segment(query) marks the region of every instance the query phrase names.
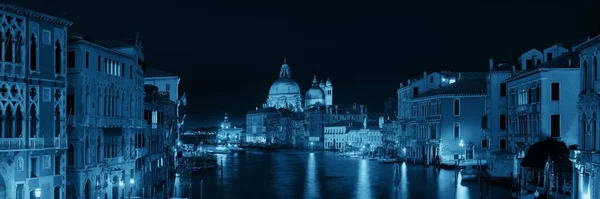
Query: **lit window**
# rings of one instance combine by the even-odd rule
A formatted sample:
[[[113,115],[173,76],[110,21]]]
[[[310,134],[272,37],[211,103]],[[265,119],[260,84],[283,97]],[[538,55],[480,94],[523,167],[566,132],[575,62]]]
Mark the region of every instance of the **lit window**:
[[[152,128],[155,129],[157,128],[157,113],[158,112],[154,111],[152,113]]]

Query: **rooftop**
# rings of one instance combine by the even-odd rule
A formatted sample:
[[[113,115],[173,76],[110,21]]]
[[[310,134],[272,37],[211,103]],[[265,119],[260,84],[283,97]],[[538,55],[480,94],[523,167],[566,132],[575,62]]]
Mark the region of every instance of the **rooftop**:
[[[454,83],[440,88],[431,90],[424,93],[414,98],[420,98],[433,96],[440,95],[459,95],[482,94],[486,94],[486,85],[487,73],[483,72],[465,72],[460,74],[461,78]]]
[[[41,20],[46,21],[57,24],[67,26],[71,26],[74,22],[54,16],[38,12],[28,9],[13,5],[5,3],[0,3],[0,10],[19,15],[35,18]]]
[[[172,77],[176,75],[173,75],[164,71],[154,68],[149,68],[151,67],[147,68],[145,73],[145,77]]]

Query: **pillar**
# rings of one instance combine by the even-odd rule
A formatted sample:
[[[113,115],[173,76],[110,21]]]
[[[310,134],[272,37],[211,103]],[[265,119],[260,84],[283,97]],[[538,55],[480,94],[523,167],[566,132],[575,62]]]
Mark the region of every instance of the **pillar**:
[[[577,168],[576,160],[572,160],[573,164],[572,180],[571,193],[571,198],[573,199],[577,199],[578,197],[578,186],[577,175],[579,175],[579,172]]]

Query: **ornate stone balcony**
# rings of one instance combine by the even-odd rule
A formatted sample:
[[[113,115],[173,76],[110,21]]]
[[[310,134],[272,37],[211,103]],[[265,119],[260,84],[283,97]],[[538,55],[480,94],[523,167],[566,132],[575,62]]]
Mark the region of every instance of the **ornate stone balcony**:
[[[25,146],[24,139],[20,138],[0,138],[0,151],[13,150],[21,150],[26,148]]]
[[[34,149],[40,149],[44,148],[44,138],[30,138],[29,141],[29,148]]]
[[[571,158],[575,160],[577,160],[577,162],[584,162],[589,163],[600,164],[600,153],[598,153],[594,151],[587,151],[571,150],[570,153]]]
[[[66,149],[67,147],[68,141],[66,137],[57,137],[55,138],[54,139],[54,147],[57,148],[62,148]]]

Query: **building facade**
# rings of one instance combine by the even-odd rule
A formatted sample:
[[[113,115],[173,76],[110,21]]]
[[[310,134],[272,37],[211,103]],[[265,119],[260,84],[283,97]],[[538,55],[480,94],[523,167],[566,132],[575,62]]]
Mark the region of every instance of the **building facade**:
[[[578,61],[580,65],[580,90],[579,101],[577,107],[579,118],[578,145],[577,149],[572,152],[571,160],[573,163],[573,182],[577,182],[572,187],[572,198],[596,198],[600,197],[600,188],[598,188],[600,177],[599,173],[600,169],[600,155],[598,152],[600,149],[600,139],[597,115],[600,114],[600,99],[599,95],[600,87],[600,81],[598,76],[600,75],[598,61],[600,53],[600,37],[597,33],[591,35],[580,43],[573,47],[574,52],[578,54]]]
[[[409,124],[413,115],[411,102],[413,98],[430,90],[442,87],[456,82],[456,75],[452,73],[444,72],[427,74],[429,73],[424,72],[422,77],[408,79],[406,86],[404,83],[400,83],[400,87],[397,91],[397,110],[397,117],[399,129],[398,147],[407,152],[412,157],[423,157],[421,153],[417,150],[407,150],[413,146],[412,142],[413,138],[412,131]]]
[[[67,28],[71,26],[72,22],[52,16],[7,4],[0,3],[0,31],[1,37],[0,62],[1,68],[0,75],[5,77],[0,83],[0,110],[2,127],[0,131],[0,198],[16,199],[35,197],[36,190],[50,198],[65,198],[67,151],[67,136],[65,132],[66,116],[66,104],[67,72],[66,68],[67,54]]]
[[[67,102],[68,127],[67,132],[69,140],[67,163],[67,198],[81,198],[88,199],[100,197],[107,198],[118,198],[130,194],[135,195],[137,190],[132,189],[136,180],[134,169],[136,157],[134,143],[140,141],[138,135],[144,135],[143,115],[144,105],[143,75],[142,68],[144,60],[139,36],[134,40],[124,42],[118,41],[96,41],[86,37],[75,35],[69,35],[67,62],[69,84],[66,92]]]
[[[454,82],[450,85],[430,90],[415,97],[411,101],[411,117],[408,124],[412,134],[411,146],[409,152],[416,161],[421,161],[425,164],[432,164],[439,157],[441,163],[450,164],[457,159],[475,159],[481,156],[481,141],[482,136],[481,125],[481,117],[485,112],[485,85],[486,73],[458,73]]]
[[[177,137],[176,131],[178,118],[177,117],[177,103],[171,100],[170,96],[165,92],[160,92],[157,86],[145,85],[144,110],[144,134],[140,134],[136,135],[135,149],[136,161],[134,171],[139,183],[135,184],[135,188],[140,192],[139,196],[143,198],[151,198],[160,197],[166,193],[168,194],[170,184],[168,183],[169,169],[174,167],[172,154],[170,148],[176,144],[175,142]]]
[[[243,129],[232,125],[228,118],[227,114],[225,114],[224,119],[221,123],[219,127],[219,131],[217,136],[219,140],[220,143],[224,143],[239,144],[241,140],[241,134]]]

